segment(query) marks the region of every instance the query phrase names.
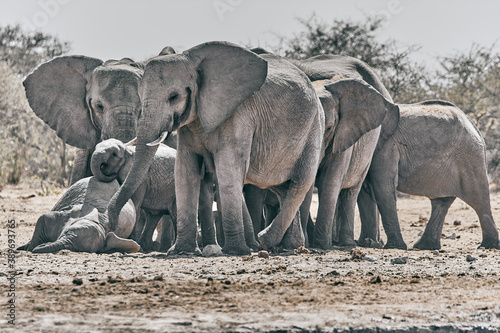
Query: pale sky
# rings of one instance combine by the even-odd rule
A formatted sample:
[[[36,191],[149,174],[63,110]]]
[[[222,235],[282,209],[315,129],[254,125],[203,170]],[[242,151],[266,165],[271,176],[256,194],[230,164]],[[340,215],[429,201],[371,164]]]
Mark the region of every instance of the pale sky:
[[[71,54],[82,54],[103,59],[130,57],[136,60],[143,60],[158,53],[165,45],[171,45],[179,52],[203,42],[215,40],[225,40],[240,44],[266,47],[276,44],[276,36],[290,36],[301,31],[302,27],[297,18],[309,18],[314,12],[323,22],[331,22],[335,19],[363,20],[367,15],[378,14],[386,16],[388,20],[380,35],[380,42],[393,37],[403,45],[417,44],[423,47],[416,56],[420,62],[432,62],[435,56],[452,56],[455,52],[468,50],[474,42],[488,47],[497,42],[496,49],[500,50],[500,0],[196,0],[0,0],[0,25],[20,23],[25,29],[37,29],[57,36],[63,40],[72,42]]]

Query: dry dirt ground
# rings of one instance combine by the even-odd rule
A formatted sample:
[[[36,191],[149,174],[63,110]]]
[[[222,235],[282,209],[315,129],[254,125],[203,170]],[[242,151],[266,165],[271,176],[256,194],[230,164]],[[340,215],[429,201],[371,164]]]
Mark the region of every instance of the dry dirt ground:
[[[135,254],[91,254],[62,251],[56,254],[34,254],[23,252],[16,254],[15,297],[8,297],[10,270],[7,264],[8,220],[15,220],[16,247],[22,245],[30,239],[38,216],[52,207],[59,196],[33,196],[34,190],[21,186],[4,188],[0,193],[1,304],[0,327],[1,332],[231,332],[380,332],[393,331],[416,332],[500,332],[500,251],[477,249],[481,239],[481,230],[475,212],[458,199],[450,209],[443,232],[442,248],[440,252],[364,249],[358,248],[354,253],[347,249],[309,253],[287,253],[260,259],[255,253],[247,257],[166,257],[163,253]],[[424,197],[399,198],[398,205],[404,239],[411,247],[426,224],[422,217],[430,216],[430,202]],[[493,218],[500,224],[500,194],[492,195]],[[11,299],[15,299],[15,326],[8,323]],[[391,259],[407,257],[407,264],[392,264]]]

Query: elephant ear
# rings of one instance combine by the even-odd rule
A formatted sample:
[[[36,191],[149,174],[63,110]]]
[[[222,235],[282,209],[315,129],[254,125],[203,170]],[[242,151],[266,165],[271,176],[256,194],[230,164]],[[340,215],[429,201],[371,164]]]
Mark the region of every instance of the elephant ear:
[[[211,132],[221,124],[235,112],[238,106],[258,91],[265,81],[267,76],[267,62],[256,54],[234,44],[221,42],[209,42],[193,48],[184,53],[197,63],[198,79],[198,89],[197,110],[204,132]]]
[[[86,88],[87,82],[93,70],[102,64],[102,60],[83,56],[62,56],[54,59],[41,65],[25,78],[23,83],[28,101],[35,114],[50,126],[64,142],[82,149],[89,149],[94,147],[100,134],[93,124],[86,100]]]
[[[347,149],[360,139],[362,135],[380,126],[388,114],[399,114],[399,110],[398,106],[388,101],[377,91],[374,88],[362,81],[354,79],[344,79],[324,86],[331,93],[333,97],[338,99],[338,112],[339,120],[335,132],[333,142],[333,153],[340,153]]]
[[[175,54],[176,54],[176,53],[173,47],[169,46],[167,46],[163,48],[160,52],[158,56],[168,55]]]

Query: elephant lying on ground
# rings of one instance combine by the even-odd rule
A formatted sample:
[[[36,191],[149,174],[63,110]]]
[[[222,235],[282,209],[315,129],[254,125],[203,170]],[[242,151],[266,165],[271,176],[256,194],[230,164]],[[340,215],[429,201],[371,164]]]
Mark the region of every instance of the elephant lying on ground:
[[[285,233],[292,223],[300,223],[296,216],[304,197],[313,184],[323,145],[324,119],[323,110],[310,82],[302,72],[286,61],[271,55],[258,55],[235,45],[222,42],[212,42],[199,45],[180,54],[157,57],[149,61],[145,69],[140,91],[143,110],[138,122],[138,135],[135,162],[125,182],[110,202],[108,209],[111,225],[115,225],[120,207],[143,181],[156,151],[155,145],[171,131],[178,130],[178,147],[175,173],[178,227],[177,240],[169,253],[199,252],[196,242],[196,213],[201,177],[205,168],[217,174],[225,239],[223,252],[227,254],[250,254],[250,248],[244,234],[242,188],[245,182],[264,188],[271,188],[281,201],[279,213],[269,227],[259,233],[261,247],[272,248],[286,241]]]
[[[413,248],[421,249],[439,249],[442,230],[446,213],[456,197],[460,198],[475,210],[479,218],[482,229],[482,246],[489,248],[500,248],[498,233],[491,212],[489,186],[485,161],[485,143],[480,133],[463,112],[451,103],[442,101],[428,101],[417,104],[400,105],[401,116],[398,128],[393,135],[374,156],[368,180],[374,193],[387,237],[387,247],[407,248],[401,236],[397,213],[395,189],[408,194],[426,196],[430,198],[432,206],[432,212],[423,235]],[[380,244],[377,216],[372,215],[362,220],[362,230],[359,242],[362,245]]]
[[[144,251],[160,250],[167,251],[173,241],[172,236],[172,228],[176,222],[176,215],[174,169],[176,150],[161,143],[157,151],[147,177],[141,185],[131,196],[136,212],[143,210],[147,222],[144,226],[137,223],[142,230],[138,230],[134,233],[140,236],[139,243]],[[91,168],[95,178],[104,182],[117,181],[122,184],[131,168],[136,147],[127,146],[117,139],[109,139],[97,144],[91,159]],[[162,215],[167,215],[171,218],[163,218],[162,232],[159,245],[152,242],[153,233]],[[140,220],[138,212],[136,220]]]
[[[106,183],[98,181],[95,177],[89,177],[80,180],[70,187],[55,205],[51,211],[42,215],[37,221],[32,239],[25,245],[18,248],[36,253],[54,253],[64,249],[80,252],[136,252],[141,248],[136,242],[127,238],[131,233],[135,223],[135,210],[131,200],[126,204],[120,214],[118,226],[114,232],[109,231],[106,215],[103,214],[111,197],[119,189],[119,184],[115,181]]]

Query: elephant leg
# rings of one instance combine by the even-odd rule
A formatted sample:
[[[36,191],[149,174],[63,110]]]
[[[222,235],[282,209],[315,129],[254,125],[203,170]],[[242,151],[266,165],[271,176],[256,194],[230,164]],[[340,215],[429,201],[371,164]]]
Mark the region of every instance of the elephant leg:
[[[255,238],[258,234],[264,227],[264,220],[263,215],[264,203],[268,190],[259,188],[253,185],[248,184],[244,186],[244,195],[246,204],[253,224],[253,228],[255,232]]]
[[[498,230],[493,219],[491,208],[489,186],[485,165],[483,164],[482,166],[477,168],[470,174],[461,176],[461,184],[464,184],[461,189],[462,194],[460,198],[474,209],[479,218],[482,231],[482,241],[479,247],[500,249],[500,246]],[[484,161],[484,156],[478,156],[477,161]]]
[[[222,247],[224,246],[224,231],[222,225],[222,215],[219,210],[214,212],[217,240],[218,244]]]
[[[407,246],[403,239],[400,228],[397,211],[396,190],[398,182],[398,158],[392,156],[397,155],[396,148],[390,146],[385,149],[392,150],[391,154],[382,153],[380,152],[373,157],[372,164],[368,175],[371,182],[378,208],[379,209],[384,229],[387,236],[387,242],[384,248],[388,249],[392,248],[403,249],[407,249]]]
[[[285,250],[285,249],[290,250],[298,248],[305,245],[305,238],[304,233],[302,227],[301,218],[301,214],[300,209],[294,217],[290,226],[285,233],[281,242],[278,246],[278,248]]]
[[[350,154],[346,152],[337,155],[335,161],[319,170],[316,182],[318,189],[318,199],[319,201],[317,219],[314,227],[313,242],[312,246],[318,248],[327,250],[332,248],[333,230],[336,211],[338,198],[340,193],[344,177],[349,164]]]
[[[213,212],[214,190],[214,175],[210,173],[206,173],[201,181],[198,214],[198,220],[201,228],[202,240],[202,246],[204,247],[208,245],[217,244],[216,239],[215,227],[214,220]]]
[[[161,213],[154,214],[149,212],[143,211],[145,218],[145,225],[141,235],[138,243],[139,243],[143,251],[146,252],[157,251],[159,247],[157,243],[153,241],[153,235],[156,228],[160,219],[161,219],[163,214]],[[162,225],[162,234],[164,231],[166,225]]]
[[[167,252],[172,245],[175,239],[175,220],[172,216],[168,215],[163,215],[161,222],[162,224],[162,228],[159,237],[160,246],[158,250],[160,252]]]
[[[247,207],[245,200],[243,196],[242,203],[242,213],[243,219],[244,229],[246,244],[253,250],[258,250],[259,246],[255,238],[254,225]]]
[[[339,238],[338,236],[340,246],[356,246],[357,244],[354,239],[354,219],[356,204],[356,200],[358,196],[361,185],[351,188],[342,190],[339,196],[338,203],[338,219],[337,223],[339,224]]]
[[[303,202],[302,203],[299,212],[300,210],[300,220],[302,232],[304,236],[305,247],[309,247],[308,231],[307,229],[310,217],[310,209],[311,205],[314,186],[312,186],[306,195]]]
[[[315,224],[312,219],[310,212],[308,215],[308,220],[306,229],[307,231],[307,241],[308,247],[312,246],[313,242],[313,237],[315,228]]]
[[[175,243],[168,252],[169,254],[190,253],[201,255],[201,252],[197,244],[197,216],[201,181],[202,165],[202,161],[200,156],[187,151],[178,150],[175,166],[175,183],[177,214],[177,235]]]
[[[112,232],[107,234],[105,242],[105,246],[101,252],[103,253],[120,252],[133,253],[139,251],[141,247],[133,240],[129,239],[125,239],[117,236]]]
[[[313,183],[300,184],[294,184],[292,180],[281,186],[278,191],[284,190],[283,195],[277,195],[281,198],[280,203],[279,213],[270,225],[260,232],[258,236],[261,247],[265,249],[272,249],[279,245],[282,241],[283,237],[295,218],[306,195]],[[300,220],[296,222],[300,224]]]
[[[362,185],[357,201],[361,222],[361,232],[358,241],[358,245],[363,247],[382,248],[384,244],[380,236],[379,223],[379,214],[372,187],[370,182],[367,178]]]
[[[235,255],[247,255],[251,253],[251,250],[246,243],[245,237],[242,205],[244,204],[242,192],[243,188],[244,178],[246,174],[246,165],[245,158],[242,159],[241,155],[237,153],[238,149],[221,150],[215,157],[215,164],[217,172],[218,191],[220,200],[218,204],[222,213],[222,225],[224,232],[224,245],[222,249],[223,253]]]
[[[432,209],[430,218],[427,224],[424,232],[421,238],[414,244],[414,248],[424,250],[436,250],[441,248],[440,240],[444,223],[444,220],[449,208],[454,201],[456,197],[446,197],[444,198],[436,198],[431,200]]]

